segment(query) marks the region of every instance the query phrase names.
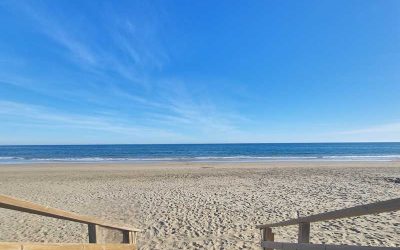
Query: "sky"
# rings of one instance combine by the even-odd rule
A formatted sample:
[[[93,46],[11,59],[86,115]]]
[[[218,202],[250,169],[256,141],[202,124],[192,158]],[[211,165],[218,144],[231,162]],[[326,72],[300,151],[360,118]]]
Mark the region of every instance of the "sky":
[[[100,1],[80,0],[16,1],[0,0],[0,144],[87,144],[138,143],[215,143],[258,142],[339,142],[400,141],[400,0],[354,0],[220,1],[152,1]]]

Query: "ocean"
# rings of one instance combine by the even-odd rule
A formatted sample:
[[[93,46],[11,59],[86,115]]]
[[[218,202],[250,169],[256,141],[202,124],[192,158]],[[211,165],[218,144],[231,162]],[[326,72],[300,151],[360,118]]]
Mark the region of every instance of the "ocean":
[[[60,162],[125,162],[148,161],[269,161],[311,161],[315,160],[334,161],[389,161],[400,160],[400,143],[262,143],[256,144],[166,144],[140,145],[136,144],[128,145],[24,145],[0,146],[0,163]]]

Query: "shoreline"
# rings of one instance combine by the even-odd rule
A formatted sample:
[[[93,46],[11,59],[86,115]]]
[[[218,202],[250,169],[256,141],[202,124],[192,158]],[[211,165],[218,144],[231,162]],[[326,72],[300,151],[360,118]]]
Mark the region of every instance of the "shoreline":
[[[50,161],[42,162],[29,162],[7,163],[0,163],[0,168],[4,166],[5,167],[32,166],[38,167],[43,166],[89,166],[93,167],[98,166],[130,166],[135,167],[148,166],[152,167],[173,166],[180,167],[184,166],[189,167],[187,166],[193,167],[207,165],[213,165],[223,167],[223,166],[242,167],[270,167],[274,166],[283,167],[312,167],[335,166],[339,167],[344,166],[358,167],[359,166],[374,167],[378,166],[393,167],[400,167],[400,160],[381,161],[367,160],[349,161],[351,160],[291,160],[287,161],[283,160],[275,160],[273,161],[112,161],[90,162],[80,162],[76,161],[68,162],[64,162],[58,161],[54,162]]]
[[[51,161],[53,160],[39,161],[22,161],[0,162],[0,166],[11,165],[44,165],[53,164],[57,165],[62,164],[68,165],[69,164],[73,165],[76,164],[89,164],[94,165],[99,164],[122,165],[126,164],[127,165],[166,164],[218,164],[272,164],[276,163],[295,164],[302,163],[306,164],[311,163],[311,164],[332,163],[393,163],[400,162],[400,158],[390,159],[367,159],[369,158],[361,159],[327,159],[319,158],[317,159],[282,159],[260,160],[185,160],[117,160],[109,160],[89,161],[59,160]]]

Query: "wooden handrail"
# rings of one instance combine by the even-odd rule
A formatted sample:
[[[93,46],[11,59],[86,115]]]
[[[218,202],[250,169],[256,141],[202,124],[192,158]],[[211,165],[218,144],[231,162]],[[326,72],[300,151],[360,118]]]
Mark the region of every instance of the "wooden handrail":
[[[327,212],[309,216],[303,217],[298,218],[276,223],[262,225],[258,225],[255,227],[261,229],[265,228],[278,227],[283,226],[296,225],[303,222],[309,222],[307,223],[322,221],[359,216],[393,211],[400,210],[400,198],[395,199],[373,203],[365,205],[361,205],[353,207]]]
[[[396,247],[386,247],[366,246],[344,245],[321,244],[296,243],[276,242],[265,241],[261,244],[263,248],[272,249],[282,249],[305,250],[399,250],[400,248]]]
[[[46,206],[41,205],[31,202],[19,199],[4,195],[0,195],[0,208],[12,209],[13,210],[50,217],[64,220],[78,222],[80,223],[96,225],[108,228],[122,230],[122,231],[141,232],[142,230],[125,225],[120,225],[109,223],[99,219],[92,217],[78,214]]]
[[[132,244],[95,244],[73,243],[50,243],[45,244],[41,243],[26,243],[4,242],[0,242],[0,250],[19,250],[23,249],[32,250],[137,250],[137,246]]]
[[[392,250],[400,250],[400,248],[386,247],[372,247],[356,246],[336,245],[314,244],[310,244],[310,223],[313,222],[324,221],[343,218],[388,212],[400,210],[400,198],[384,201],[337,210],[299,218],[276,223],[261,225],[257,225],[256,228],[262,229],[262,239],[261,246],[264,250],[283,249],[311,250],[309,249],[321,250],[379,250],[383,249]],[[298,236],[298,243],[274,242],[274,234],[272,231],[273,226],[274,227],[296,225],[297,224],[299,229]]]

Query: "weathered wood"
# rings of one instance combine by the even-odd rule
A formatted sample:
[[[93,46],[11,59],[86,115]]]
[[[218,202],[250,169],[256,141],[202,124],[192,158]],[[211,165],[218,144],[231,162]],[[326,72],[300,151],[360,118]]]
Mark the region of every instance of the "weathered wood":
[[[262,231],[262,241],[268,241],[267,236],[268,233],[266,232],[271,229],[269,228],[263,228]],[[263,250],[267,250],[267,248],[263,248]]]
[[[138,232],[131,232],[131,233],[133,237],[133,243],[136,244],[138,243],[137,236],[138,238]]]
[[[60,219],[82,223],[89,224],[94,224],[109,228],[111,228],[123,230],[140,232],[142,230],[135,228],[126,225],[122,225],[112,224],[93,217],[82,215],[66,211],[59,209],[49,207],[26,201],[3,195],[0,195],[0,208],[4,208],[34,214],[55,218]]]
[[[130,234],[131,244],[137,244],[137,232],[132,232],[131,230]]]
[[[310,241],[310,223],[308,222],[302,222],[300,223],[299,224],[298,242],[299,243],[309,243]]]
[[[132,240],[132,236],[130,232],[131,231],[128,231],[124,230],[123,232],[122,230],[123,236],[123,243],[131,244]]]
[[[264,228],[263,231],[263,241],[272,241],[273,243],[274,239],[274,235],[271,228]],[[271,248],[264,248],[264,250],[274,250]]]
[[[137,232],[129,231],[122,231],[123,235],[123,241],[122,243],[132,244],[136,244],[136,242]]]
[[[396,247],[382,247],[364,246],[360,246],[340,245],[320,244],[298,243],[289,243],[279,242],[265,241],[263,242],[262,243],[262,247],[267,248],[273,249],[296,250],[400,250],[400,248]]]
[[[133,233],[137,233],[131,231],[115,229],[108,228],[93,224],[91,226],[89,223],[88,227],[89,237],[89,243],[97,243],[104,244],[113,243],[134,244],[134,242]]]
[[[273,227],[294,225],[298,224],[302,222],[306,222],[310,223],[311,222],[324,221],[343,218],[373,214],[395,211],[400,210],[400,198],[395,199],[357,206],[349,208],[332,211],[330,212],[322,213],[305,217],[300,217],[298,218],[276,223],[261,225],[256,226],[256,228],[262,228]]]
[[[10,243],[0,243],[0,250],[57,250],[137,250],[136,245],[128,244],[77,244],[73,243],[63,244],[65,243],[57,244],[52,244],[30,243]]]
[[[21,244],[15,243],[0,243],[0,250],[20,250],[22,249]]]
[[[387,212],[400,210],[400,199],[393,199],[391,200],[385,201],[338,210],[300,218],[277,223],[255,226],[258,228],[263,229],[263,241],[260,245],[265,249],[282,249],[287,250],[291,249],[296,250],[310,250],[314,249],[319,250],[400,250],[400,247],[377,247],[359,246],[337,245],[313,244],[309,244],[310,238],[310,223],[312,222],[323,221],[342,218]],[[294,243],[274,242],[274,240],[268,240],[266,236],[271,227],[286,226],[293,225],[298,223],[299,227],[298,243]]]

